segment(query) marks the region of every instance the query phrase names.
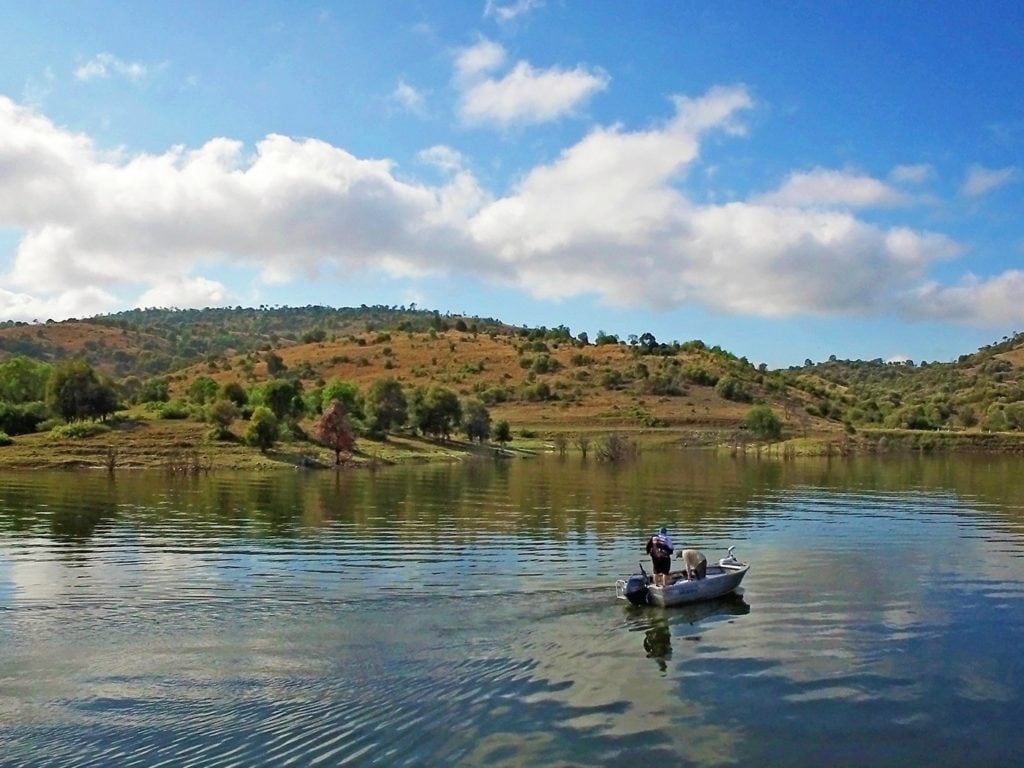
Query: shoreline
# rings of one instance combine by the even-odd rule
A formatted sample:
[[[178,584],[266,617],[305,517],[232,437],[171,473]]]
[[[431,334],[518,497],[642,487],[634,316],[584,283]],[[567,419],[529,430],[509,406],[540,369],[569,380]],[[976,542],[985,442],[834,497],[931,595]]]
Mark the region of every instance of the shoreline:
[[[597,459],[598,444],[610,435],[622,436],[637,450],[694,449],[713,450],[736,456],[783,460],[805,457],[859,456],[892,453],[971,453],[1024,454],[1024,434],[956,431],[864,430],[851,434],[840,432],[820,433],[768,443],[751,440],[743,431],[734,428],[636,427],[592,427],[561,424],[556,428],[517,426],[518,435],[507,445],[471,443],[461,439],[439,441],[402,433],[388,435],[387,440],[358,439],[356,452],[342,463],[341,468],[357,469],[430,463],[455,463],[483,459],[516,459],[547,453],[582,454],[578,436],[587,435],[589,453]],[[281,468],[334,469],[334,452],[312,441],[300,439],[281,441],[265,453],[244,444],[236,434],[229,440],[213,440],[208,437],[209,426],[198,422],[137,419],[116,420],[109,431],[83,438],[54,437],[48,432],[17,436],[10,445],[0,447],[0,471],[77,470],[104,469],[108,471],[159,469],[175,474],[195,474],[218,470],[265,470]]]

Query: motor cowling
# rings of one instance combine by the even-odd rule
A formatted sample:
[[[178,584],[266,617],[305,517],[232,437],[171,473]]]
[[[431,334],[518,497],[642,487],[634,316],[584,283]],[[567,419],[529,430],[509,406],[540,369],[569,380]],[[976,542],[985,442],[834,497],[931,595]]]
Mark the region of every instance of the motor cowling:
[[[740,561],[737,560],[734,555],[735,546],[730,546],[727,551],[727,557],[719,559],[719,566],[732,565],[739,565]]]
[[[648,601],[648,580],[645,575],[635,574],[628,579],[624,591],[624,595],[629,602],[633,605],[646,605]]]

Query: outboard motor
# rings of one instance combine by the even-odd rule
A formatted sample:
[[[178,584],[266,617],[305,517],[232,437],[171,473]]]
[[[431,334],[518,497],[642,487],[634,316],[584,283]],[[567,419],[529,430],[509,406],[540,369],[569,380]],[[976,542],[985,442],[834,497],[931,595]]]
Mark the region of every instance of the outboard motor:
[[[719,566],[732,565],[737,565],[741,563],[735,558],[734,553],[735,546],[730,546],[727,550],[727,557],[719,559]]]
[[[632,575],[627,581],[625,586],[624,595],[629,602],[635,606],[647,605],[648,601],[648,591],[649,578],[643,568],[643,564],[640,564],[641,573]]]

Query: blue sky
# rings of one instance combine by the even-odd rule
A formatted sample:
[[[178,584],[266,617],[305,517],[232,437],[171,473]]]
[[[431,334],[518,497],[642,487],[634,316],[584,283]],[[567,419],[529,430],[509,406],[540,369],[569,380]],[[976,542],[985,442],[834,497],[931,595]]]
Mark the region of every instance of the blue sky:
[[[948,361],[1024,327],[1024,227],[1021,223],[1024,133],[1024,6],[1010,2],[935,3],[573,2],[566,0],[491,0],[486,2],[0,3],[0,320],[64,319],[141,306],[410,304],[531,325],[568,325],[574,333],[655,334],[661,341],[701,339],[775,368],[829,357]]]

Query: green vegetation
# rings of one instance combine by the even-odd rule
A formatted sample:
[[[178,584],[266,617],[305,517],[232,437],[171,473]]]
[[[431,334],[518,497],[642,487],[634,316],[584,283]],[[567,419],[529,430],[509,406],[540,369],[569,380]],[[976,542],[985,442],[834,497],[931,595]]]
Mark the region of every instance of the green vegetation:
[[[661,342],[648,332],[624,338],[598,331],[594,343],[565,327],[515,328],[490,319],[456,317],[412,308],[370,307],[351,309],[265,308],[207,310],[141,310],[82,321],[39,324],[0,323],[0,430],[5,436],[1,461],[31,464],[96,462],[108,449],[148,441],[153,456],[166,452],[152,440],[169,439],[181,449],[196,450],[196,439],[234,463],[248,459],[323,464],[347,455],[359,463],[402,453],[447,457],[488,441],[608,454],[623,447],[602,442],[617,431],[645,442],[712,446],[785,441],[788,452],[911,449],[1019,450],[1024,434],[1024,335],[1013,336],[950,363],[827,360],[775,372],[700,340]],[[159,422],[180,422],[173,432],[158,427]],[[332,437],[320,430],[334,423]]]
[[[744,424],[754,435],[763,440],[779,440],[782,435],[782,422],[770,407],[763,405],[758,405],[750,409],[744,419]]]

